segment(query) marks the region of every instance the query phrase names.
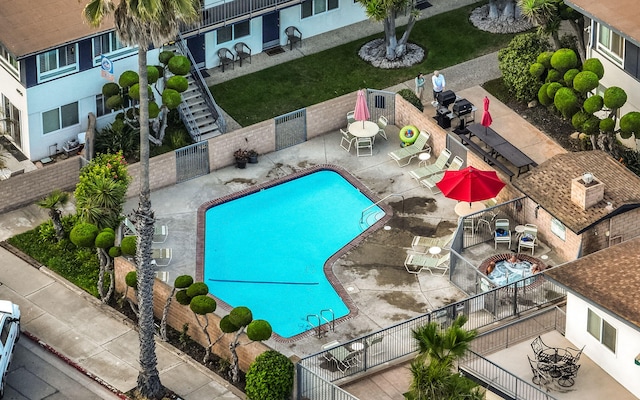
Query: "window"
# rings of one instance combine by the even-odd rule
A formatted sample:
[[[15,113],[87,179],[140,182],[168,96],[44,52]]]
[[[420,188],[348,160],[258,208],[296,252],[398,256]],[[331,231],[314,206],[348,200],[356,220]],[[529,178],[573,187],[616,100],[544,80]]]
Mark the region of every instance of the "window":
[[[75,44],[73,44],[38,55],[38,64],[37,62],[39,80],[40,82],[52,79],[70,72],[77,71],[77,56],[76,58],[77,49]]]
[[[52,110],[47,111],[42,114],[43,126],[43,132],[44,134],[52,132],[59,129],[68,127],[79,123],[78,106],[78,102],[74,102]]]
[[[611,30],[607,27],[599,23],[597,49],[601,51],[618,64],[622,64],[624,53],[624,39],[619,35]]]
[[[3,119],[0,122],[0,131],[2,131],[4,127],[4,132],[8,133],[14,140],[20,143],[20,110],[14,105],[10,102],[9,98],[2,95],[2,114],[0,114],[0,119]]]
[[[104,95],[100,94],[99,93],[96,97],[96,113],[97,117],[101,117],[102,116],[113,112],[115,110],[111,110],[106,107],[106,103],[107,99]]]
[[[8,72],[10,72],[15,78],[19,79],[19,64],[14,56],[4,47],[0,44],[0,64],[2,64]]]
[[[305,18],[325,12],[329,10],[337,9],[339,6],[339,0],[307,0],[302,3],[301,16]]]
[[[617,331],[613,326],[603,319],[590,309],[588,309],[587,324],[587,331],[602,344],[614,353],[616,352],[616,341]]]
[[[117,58],[124,55],[130,54],[137,51],[135,48],[127,46],[119,41],[115,32],[108,32],[92,39],[92,52],[94,59],[94,65],[99,65],[101,55],[107,55],[111,58]]]
[[[250,35],[250,29],[249,20],[231,25],[228,25],[217,29],[216,34],[217,40],[217,44],[223,43]]]
[[[551,232],[553,233],[561,239],[566,241],[566,227],[558,220],[554,218],[552,218],[551,223]]]

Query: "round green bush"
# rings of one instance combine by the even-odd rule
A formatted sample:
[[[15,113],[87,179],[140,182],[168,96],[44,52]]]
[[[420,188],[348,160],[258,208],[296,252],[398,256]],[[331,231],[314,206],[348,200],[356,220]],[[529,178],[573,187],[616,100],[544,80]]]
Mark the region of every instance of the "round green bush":
[[[178,303],[185,306],[190,304],[191,299],[187,294],[186,289],[184,289],[176,292],[175,296]]]
[[[122,254],[131,256],[135,255],[137,246],[137,237],[135,236],[125,236],[121,241],[121,248]]]
[[[563,75],[563,79],[566,85],[570,87],[573,86],[573,81],[576,75],[580,72],[579,70],[574,68],[569,70]]]
[[[120,94],[120,89],[119,85],[113,82],[110,82],[103,85],[102,89],[102,93],[105,98],[108,98],[115,95]]]
[[[640,112],[635,112],[630,112],[621,117],[620,122],[620,129],[621,137],[623,133],[629,137],[633,134],[638,139],[640,132]]]
[[[543,65],[546,69],[551,69],[551,57],[555,54],[551,51],[546,51],[539,54],[536,59],[536,62]]]
[[[230,321],[229,316],[230,315],[226,315],[220,320],[219,325],[220,328],[223,333],[230,333],[238,331],[240,327],[235,325]]]
[[[604,75],[604,67],[602,63],[599,59],[595,58],[591,58],[584,61],[582,68],[583,71],[589,71],[595,73],[598,77],[598,79],[602,79]]]
[[[206,295],[198,295],[191,299],[191,301],[189,305],[191,310],[196,314],[201,315],[205,315],[214,312],[217,306],[216,302],[213,298]]]
[[[113,247],[115,242],[115,234],[112,232],[104,231],[103,229],[103,231],[99,233],[95,239],[95,247],[105,249]]]
[[[115,258],[121,256],[121,248],[118,246],[114,246],[109,249],[108,253],[110,257]]]
[[[168,67],[169,71],[175,75],[186,75],[190,72],[191,64],[187,57],[180,55],[176,55],[170,59],[168,63]]]
[[[136,100],[140,100],[140,87],[138,83],[136,83],[130,87],[128,94],[132,99]],[[147,85],[148,97],[150,99],[154,98],[153,97],[153,92],[151,86]]]
[[[558,82],[562,81],[563,77],[563,74],[559,71],[555,69],[549,69],[547,75],[545,82]]]
[[[238,306],[231,310],[229,314],[229,318],[231,323],[236,326],[241,327],[247,326],[253,319],[251,310],[244,306]]]
[[[562,113],[565,118],[569,119],[578,109],[578,97],[576,93],[570,88],[562,87],[556,93],[554,97],[554,104],[557,109]]]
[[[247,325],[246,333],[249,338],[254,341],[261,341],[268,340],[271,336],[273,331],[271,325],[265,320],[254,320]]]
[[[536,77],[541,78],[544,73],[546,70],[545,66],[543,64],[539,63],[536,62],[531,65],[529,69],[529,73],[532,75]]]
[[[409,89],[403,89],[397,92],[397,93],[404,99],[415,107],[422,112],[424,111],[424,107],[422,103],[413,90]]]
[[[119,78],[119,85],[122,87],[129,87],[139,82],[139,77],[138,73],[129,70],[122,73]]]
[[[291,398],[294,382],[294,365],[285,355],[273,350],[268,350],[258,356],[250,366],[246,376],[246,385],[245,389],[248,400],[285,400]]]
[[[125,282],[127,286],[132,288],[137,289],[137,272],[134,270],[126,274],[125,278]]]
[[[573,80],[573,87],[578,93],[584,94],[598,87],[599,80],[596,74],[592,72],[588,71],[582,71],[575,76]]]
[[[545,106],[549,106],[553,103],[553,99],[547,95],[547,89],[550,84],[548,83],[544,83],[540,88],[538,92],[538,99],[539,103]]]
[[[601,131],[611,133],[614,131],[615,127],[615,121],[611,118],[605,118],[600,121],[600,127],[599,127]]]
[[[178,107],[182,100],[180,93],[175,90],[166,88],[162,94],[162,102],[166,107],[170,109],[174,109]]]
[[[578,58],[575,52],[571,49],[563,48],[555,51],[550,60],[552,68],[562,72],[565,72],[570,69],[577,67],[578,63]]]
[[[619,87],[613,86],[606,89],[603,97],[604,101],[604,106],[610,109],[616,109],[622,107],[626,103],[627,99],[627,95],[625,91]]]
[[[600,120],[597,116],[593,115],[590,115],[588,119],[583,123],[582,128],[582,132],[583,132],[589,135],[595,134],[599,132]]]
[[[551,82],[547,84],[546,94],[550,99],[554,99],[555,96],[558,90],[564,87],[563,85],[557,82]]]
[[[147,66],[148,85],[149,84],[153,84],[157,82],[160,76],[159,69],[155,66]]]
[[[502,75],[504,84],[512,96],[520,101],[527,102],[536,99],[538,91],[542,83],[539,78],[526,73],[532,63],[536,62],[538,56],[543,52],[549,50],[550,45],[547,39],[542,37],[534,32],[517,35],[509,42],[508,46],[502,49],[498,53],[499,67]]]
[[[175,279],[174,283],[174,287],[178,289],[185,289],[187,288],[194,283],[193,277],[189,275],[180,275]]]
[[[598,95],[594,95],[589,97],[585,100],[583,104],[583,108],[587,113],[592,114],[602,109],[604,102],[602,96]]]
[[[176,75],[169,78],[166,83],[166,87],[170,89],[173,89],[180,93],[185,91],[188,87],[188,80],[183,76]]]
[[[187,295],[191,298],[193,298],[199,295],[206,295],[209,293],[209,289],[205,282],[195,282],[187,288]]]
[[[82,222],[75,225],[72,229],[69,237],[72,243],[79,247],[84,247],[89,248],[94,246],[95,240],[99,232],[97,225]]]
[[[574,114],[571,119],[572,126],[577,130],[582,131],[582,125],[589,119],[590,115],[590,114],[583,111],[579,111]]]
[[[110,232],[114,234],[115,234],[115,230],[114,229],[109,227],[106,227],[101,230],[104,232]]]
[[[156,102],[154,101],[150,101],[148,106],[149,118],[152,119],[157,118],[160,112],[160,108]]]
[[[106,107],[111,110],[117,110],[122,108],[123,104],[123,97],[118,94],[112,96],[108,98],[105,104]]]
[[[166,65],[173,56],[174,58],[175,53],[174,52],[165,50],[160,53],[158,57],[159,61],[163,64]]]

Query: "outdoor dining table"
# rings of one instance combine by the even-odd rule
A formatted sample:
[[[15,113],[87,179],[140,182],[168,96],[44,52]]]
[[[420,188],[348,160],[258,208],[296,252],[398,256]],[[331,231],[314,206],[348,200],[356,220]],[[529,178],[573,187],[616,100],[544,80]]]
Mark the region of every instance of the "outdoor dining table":
[[[474,202],[470,203],[461,201],[455,206],[454,210],[457,215],[461,217],[467,215],[471,214],[476,213],[485,209],[486,209],[486,205],[482,202]]]
[[[376,122],[368,121],[357,121],[350,124],[348,128],[349,133],[356,137],[361,138],[371,138],[375,137],[379,130],[380,129]]]

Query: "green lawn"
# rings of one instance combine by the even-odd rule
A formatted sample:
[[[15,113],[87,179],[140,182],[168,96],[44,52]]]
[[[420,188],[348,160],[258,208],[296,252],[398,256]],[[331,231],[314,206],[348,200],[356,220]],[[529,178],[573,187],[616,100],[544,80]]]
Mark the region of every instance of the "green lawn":
[[[417,22],[409,39],[424,48],[427,54],[423,62],[406,69],[384,70],[373,67],[356,56],[360,47],[375,38],[384,37],[380,34],[365,38],[247,75],[210,87],[218,104],[242,126],[247,126],[363,88],[384,89],[413,78],[420,72],[427,73],[466,61],[502,48],[511,40],[514,34],[494,34],[478,30],[468,20],[469,14],[478,4],[441,14]]]

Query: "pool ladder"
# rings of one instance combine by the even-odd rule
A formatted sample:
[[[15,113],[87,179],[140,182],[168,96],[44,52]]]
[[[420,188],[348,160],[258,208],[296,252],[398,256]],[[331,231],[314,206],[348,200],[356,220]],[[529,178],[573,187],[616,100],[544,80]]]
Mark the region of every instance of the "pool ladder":
[[[361,231],[363,231],[386,215],[384,211],[371,210],[382,202],[392,197],[400,197],[402,201],[402,211],[404,214],[404,195],[393,193],[389,195],[362,210],[360,219],[359,223]]]
[[[326,323],[330,331],[335,331],[335,317],[334,313],[332,309],[322,309],[319,314],[308,314],[306,318],[308,324],[312,329],[316,330],[316,334],[318,338],[321,338],[323,333],[325,332],[322,328],[323,320],[325,324]],[[325,318],[325,314],[329,314],[331,319]],[[317,321],[317,325],[313,324]]]

